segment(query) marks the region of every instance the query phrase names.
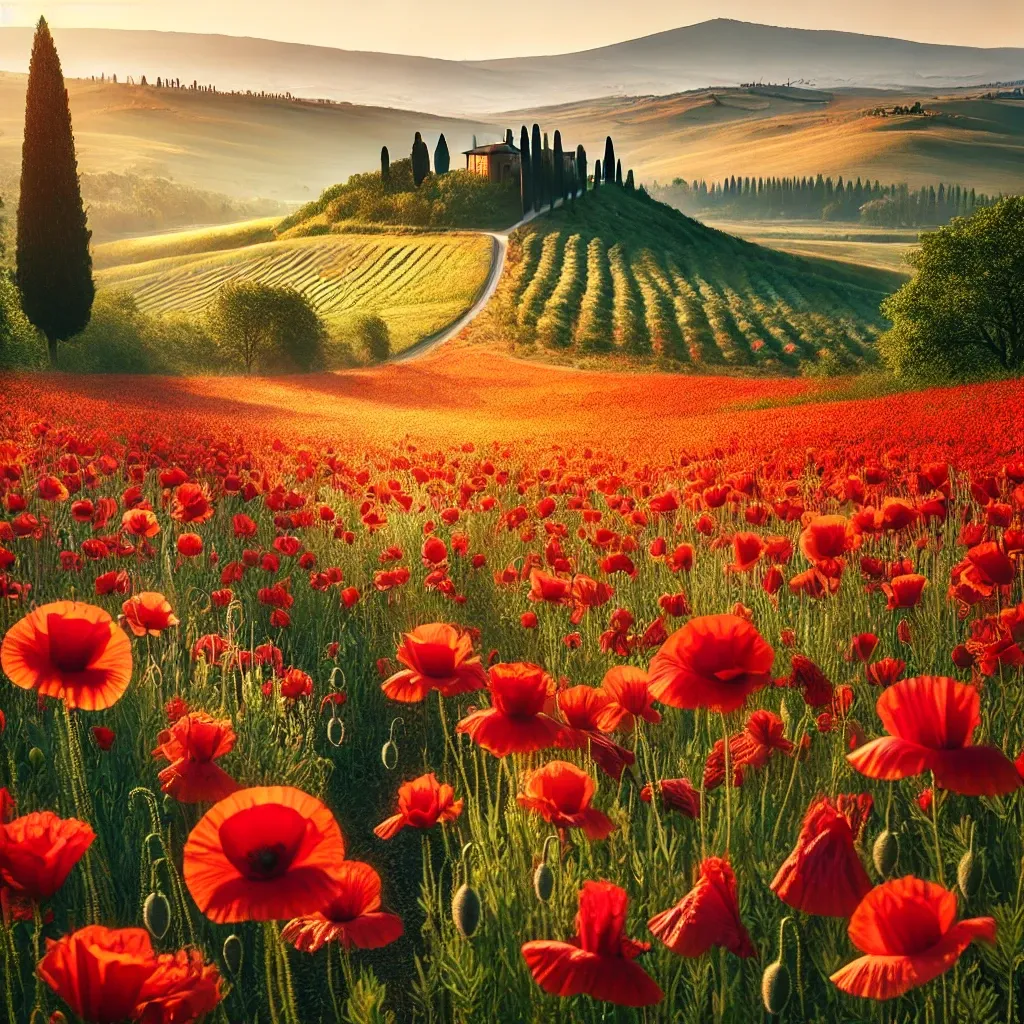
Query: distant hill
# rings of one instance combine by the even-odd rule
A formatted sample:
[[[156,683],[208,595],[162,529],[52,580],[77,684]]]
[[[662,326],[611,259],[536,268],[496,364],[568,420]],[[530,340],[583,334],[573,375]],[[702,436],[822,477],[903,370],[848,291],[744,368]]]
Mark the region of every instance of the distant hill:
[[[498,114],[499,121],[556,123],[570,139],[583,144],[591,155],[599,155],[609,130],[641,180],[667,183],[675,177],[712,181],[731,175],[768,176],[828,175],[877,178],[886,183],[908,183],[912,186],[957,183],[993,194],[1024,191],[1024,99],[988,99],[981,91],[887,93],[867,90],[829,92],[783,89],[703,89],[663,96],[609,97]],[[928,115],[872,117],[872,108],[906,103],[920,99]]]
[[[54,29],[54,34],[66,74],[72,78],[104,74],[162,76],[212,83],[222,90],[261,90],[463,115],[508,108],[511,97],[526,106],[605,95],[665,94],[703,87],[758,81],[807,85],[823,89],[848,87],[934,89],[1024,78],[1024,49],[987,49],[918,43],[886,37],[839,32],[781,28],[717,19],[588,51],[563,55],[483,61],[454,61],[338,49],[227,36],[96,29]],[[27,70],[31,29],[0,28],[0,70]]]
[[[873,340],[884,326],[878,303],[902,282],[896,274],[824,260],[796,257],[744,241],[704,225],[659,202],[606,185],[568,208],[559,208],[517,230],[511,237],[505,273],[490,306],[470,329],[468,340],[508,347],[515,353],[581,366],[650,365],[686,371],[789,372],[829,373],[856,368],[874,362]]]

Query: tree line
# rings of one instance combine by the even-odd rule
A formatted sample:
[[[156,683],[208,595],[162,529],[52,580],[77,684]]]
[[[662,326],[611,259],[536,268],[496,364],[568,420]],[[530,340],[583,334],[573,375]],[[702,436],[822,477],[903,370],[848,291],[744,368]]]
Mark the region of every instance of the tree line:
[[[832,178],[819,174],[815,177],[763,177],[731,176],[719,182],[674,180],[670,186],[654,188],[657,193],[689,212],[748,219],[776,218],[857,221],[880,226],[899,227],[936,226],[994,204],[998,198],[958,185],[922,186],[916,190],[905,184],[882,185],[878,180]]]

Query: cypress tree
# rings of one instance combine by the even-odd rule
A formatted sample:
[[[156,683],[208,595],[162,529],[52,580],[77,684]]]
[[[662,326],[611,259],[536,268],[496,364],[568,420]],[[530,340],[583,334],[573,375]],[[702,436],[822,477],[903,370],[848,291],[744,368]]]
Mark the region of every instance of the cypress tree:
[[[603,169],[605,182],[611,182],[614,178],[614,170],[616,163],[612,138],[607,136],[605,145],[604,160],[602,165]]]
[[[593,180],[593,188],[595,192],[599,189],[601,182],[601,175],[602,169],[600,160],[595,160]]]
[[[522,211],[524,218],[533,207],[532,178],[532,166],[530,156],[530,139],[527,127],[523,124],[520,135],[520,179]]]
[[[562,143],[560,131],[556,130],[554,134],[553,160],[554,164],[554,186],[552,190],[551,203],[552,209],[556,197],[563,200],[567,198],[566,191],[565,170]]]
[[[581,192],[584,197],[587,191],[588,163],[587,156],[584,148],[581,143],[577,148],[576,153],[576,165],[577,187]]]
[[[447,174],[450,168],[450,155],[443,132],[439,137],[434,154],[434,165],[435,173],[439,175]]]
[[[621,162],[619,159],[616,164],[615,184],[621,187],[623,184],[623,180]]]
[[[390,160],[388,148],[384,145],[381,150],[381,175],[382,181],[385,185],[389,182],[390,172]]]
[[[631,168],[628,172],[625,182],[625,189],[630,192],[635,191],[635,185],[633,171]]]
[[[512,128],[507,128],[505,136],[505,143],[510,146],[514,146],[514,137]]]
[[[55,362],[58,343],[76,335],[88,325],[95,292],[89,248],[90,235],[81,196],[70,111],[61,66],[46,21],[40,17],[35,36],[28,81],[19,206],[17,213],[16,278],[26,316],[47,338],[51,362]]]
[[[418,187],[430,172],[430,162],[429,151],[426,144],[423,140],[420,132],[416,132],[411,153],[411,160],[414,184]]]
[[[543,181],[543,158],[540,126],[536,123],[532,126],[531,139],[531,184],[533,207],[535,211],[539,211],[542,203]]]

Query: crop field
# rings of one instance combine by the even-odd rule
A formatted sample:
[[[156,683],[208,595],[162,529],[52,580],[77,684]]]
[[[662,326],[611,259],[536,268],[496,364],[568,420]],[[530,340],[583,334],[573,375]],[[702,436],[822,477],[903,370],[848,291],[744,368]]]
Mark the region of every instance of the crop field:
[[[223,252],[177,255],[105,268],[96,275],[100,287],[130,291],[144,312],[199,314],[213,302],[220,288],[230,281],[256,280],[269,285],[287,285],[306,295],[334,332],[341,336],[358,316],[376,312],[389,323],[393,351],[398,352],[452,323],[475,301],[489,274],[493,244],[489,237],[477,235],[364,235],[346,234],[254,244]],[[121,250],[128,260],[131,252]]]
[[[517,351],[534,352],[565,361],[617,358],[636,364],[655,361],[677,368],[794,371],[803,364],[825,363],[849,369],[873,363],[873,341],[884,325],[877,307],[900,278],[884,270],[819,259],[800,258],[744,242],[682,216],[663,204],[643,201],[617,189],[603,189],[567,210],[559,210],[518,230],[512,237],[506,275],[495,301],[499,335],[511,338]]]
[[[1018,440],[1024,430],[1020,381],[840,403],[821,381],[566,372],[459,348],[415,363],[299,380],[5,377],[0,426],[0,588],[0,852],[4,963],[0,999],[8,1018],[307,1024],[335,1021],[717,1022],[780,1020],[890,1023],[1016,1020],[1023,993],[1017,962],[1024,937],[1021,670],[1024,660],[1024,474]]]

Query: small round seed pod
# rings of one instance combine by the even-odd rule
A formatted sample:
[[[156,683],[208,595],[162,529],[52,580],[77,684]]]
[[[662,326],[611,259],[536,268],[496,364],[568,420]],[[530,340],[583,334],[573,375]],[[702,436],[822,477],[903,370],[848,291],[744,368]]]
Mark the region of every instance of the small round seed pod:
[[[983,862],[981,854],[969,849],[960,860],[957,870],[957,881],[959,889],[966,899],[970,899],[977,895],[983,879]]]
[[[763,1004],[767,1012],[772,1015],[781,1014],[790,999],[792,985],[789,971],[785,964],[779,959],[769,964],[763,973],[761,987]]]
[[[237,977],[241,969],[243,957],[243,947],[240,938],[235,934],[231,934],[225,940],[222,949],[222,956],[228,973],[233,977]]]
[[[382,748],[381,755],[382,763],[387,770],[392,770],[397,766],[399,753],[397,745],[395,741],[395,728],[397,723],[404,723],[402,717],[397,717],[392,720],[390,727],[388,739]]]
[[[553,892],[555,878],[552,870],[547,863],[548,846],[552,840],[557,840],[557,836],[553,835],[547,837],[544,844],[540,861],[535,869],[533,876],[533,885],[536,896],[542,902],[548,902]]]
[[[159,941],[165,936],[169,928],[171,920],[171,908],[168,899],[162,892],[154,891],[147,896],[143,908],[143,919],[147,929],[153,937]]]
[[[899,854],[899,846],[896,834],[886,828],[877,837],[872,848],[872,858],[877,873],[884,878],[890,877],[896,868]]]
[[[44,752],[38,747],[32,747],[28,754],[28,759],[31,766],[35,771],[40,771],[45,764],[46,760]]]

